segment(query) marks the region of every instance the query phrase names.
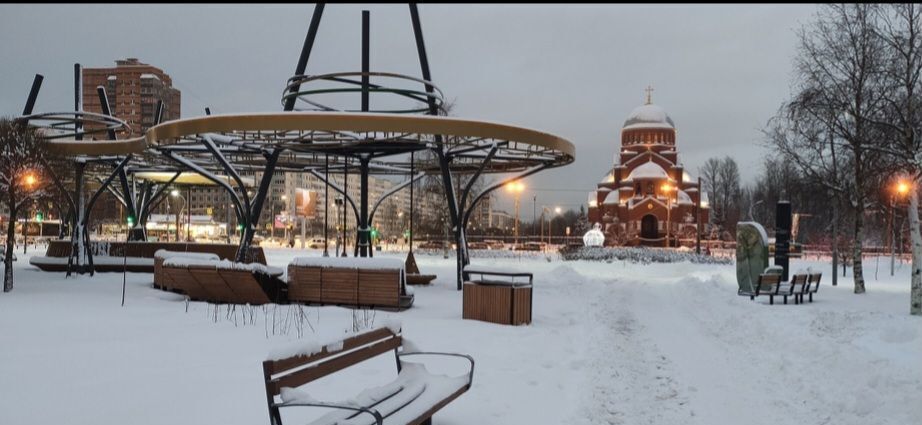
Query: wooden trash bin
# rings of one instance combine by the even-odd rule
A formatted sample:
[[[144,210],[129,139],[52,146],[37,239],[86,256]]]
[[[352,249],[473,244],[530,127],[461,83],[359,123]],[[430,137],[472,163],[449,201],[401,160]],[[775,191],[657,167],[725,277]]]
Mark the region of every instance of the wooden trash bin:
[[[532,320],[533,292],[532,277],[530,273],[491,271],[475,269],[465,269],[465,275],[472,274],[479,274],[481,279],[465,281],[463,285],[463,299],[462,318],[485,321],[498,324],[515,325],[530,324]],[[528,282],[516,282],[515,277],[526,277]]]

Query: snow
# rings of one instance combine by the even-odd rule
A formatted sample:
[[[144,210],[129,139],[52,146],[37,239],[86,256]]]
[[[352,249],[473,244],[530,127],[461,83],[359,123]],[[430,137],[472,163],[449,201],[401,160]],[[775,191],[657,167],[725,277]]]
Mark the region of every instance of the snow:
[[[530,273],[525,271],[520,270],[510,267],[504,265],[499,267],[492,267],[480,265],[469,265],[464,267],[464,271],[467,273],[471,273],[500,274],[519,274]]]
[[[279,267],[269,266],[257,263],[239,263],[228,260],[219,260],[205,257],[189,256],[174,256],[164,260],[163,266],[168,267],[210,266],[218,269],[233,270],[258,271],[265,274],[276,275],[281,275],[285,273],[285,270]]]
[[[296,257],[291,263],[291,265],[305,267],[311,267],[350,268],[370,270],[395,269],[404,269],[405,263],[401,260],[390,258],[365,258],[343,257]]]
[[[93,255],[93,262],[95,266],[119,266],[123,265],[136,266],[154,266],[154,259],[150,258],[136,257],[106,256]],[[28,262],[33,265],[67,265],[69,258],[64,257],[31,256]]]
[[[243,424],[268,423],[261,364],[267,354],[285,347],[336,342],[360,327],[386,326],[390,319],[401,320],[402,335],[427,350],[470,354],[477,362],[472,388],[437,413],[436,422],[447,424],[688,424],[695,425],[766,424],[910,425],[922,415],[922,337],[919,318],[909,315],[909,263],[899,265],[893,278],[883,265],[875,278],[876,257],[865,257],[868,294],[854,295],[851,272],[833,288],[829,261],[792,259],[791,270],[812,268],[823,273],[823,282],[812,303],[768,305],[768,300],[737,296],[734,264],[659,263],[647,264],[624,261],[548,261],[544,255],[477,259],[478,267],[525,269],[535,274],[533,323],[517,327],[461,319],[461,293],[455,290],[453,258],[415,253],[421,271],[439,276],[430,286],[417,287],[415,306],[403,312],[353,310],[334,306],[214,306],[151,288],[151,273],[127,273],[126,305],[120,308],[122,273],[64,278],[64,273],[41,272],[28,264],[29,254],[14,262],[16,285],[12,292],[0,294],[0,423],[82,424],[127,423],[140,425],[173,423]],[[356,399],[356,394],[393,383],[397,374],[392,352],[297,388],[299,392],[323,401]],[[434,376],[456,377],[464,374],[468,363],[412,355]],[[306,255],[320,255],[318,250],[266,249],[268,263],[279,266]],[[304,418],[290,423],[307,423],[326,413],[321,408],[282,413]],[[376,256],[403,261],[405,253],[376,252]]]
[[[636,108],[630,113],[623,126],[623,130],[627,130],[635,128],[674,128],[674,123],[662,107],[652,104],[646,104]]]
[[[191,258],[205,259],[214,260],[220,260],[220,258],[217,254],[211,253],[194,252],[180,251],[169,251],[164,249],[160,249],[155,252],[154,257],[156,259],[168,259],[176,257]]]
[[[625,181],[633,181],[636,179],[668,179],[669,177],[665,170],[661,166],[651,161],[649,161],[633,169]]]
[[[742,221],[738,223],[738,225],[742,224],[753,225],[759,232],[763,242],[763,244],[767,246],[769,243],[769,238],[764,228],[760,223],[748,221]]]
[[[604,199],[603,204],[608,205],[618,204],[620,201],[620,188],[618,188],[609,192]]]

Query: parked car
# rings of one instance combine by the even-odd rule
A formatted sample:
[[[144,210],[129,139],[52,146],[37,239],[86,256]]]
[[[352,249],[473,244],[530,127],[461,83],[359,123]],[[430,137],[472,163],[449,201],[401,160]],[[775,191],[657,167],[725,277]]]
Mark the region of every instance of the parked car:
[[[490,249],[490,246],[485,242],[469,242],[468,244],[468,248],[471,249]]]
[[[501,241],[497,240],[485,240],[484,242],[487,244],[489,249],[497,250],[501,250],[505,248],[505,244]]]
[[[316,249],[320,249],[324,247],[324,239],[322,238],[314,238],[309,240],[307,245],[309,248]],[[336,244],[331,242],[327,246],[332,246]]]

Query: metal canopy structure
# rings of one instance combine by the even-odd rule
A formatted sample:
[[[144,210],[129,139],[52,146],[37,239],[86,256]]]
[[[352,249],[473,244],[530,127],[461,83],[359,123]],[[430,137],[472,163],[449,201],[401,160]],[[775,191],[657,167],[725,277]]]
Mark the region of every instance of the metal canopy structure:
[[[42,76],[37,76],[22,118],[46,130],[56,151],[76,158],[76,164],[109,158],[116,168],[105,180],[93,199],[118,175],[123,190],[113,190],[133,216],[150,212],[142,209],[168,185],[184,177],[183,169],[192,171],[208,182],[223,187],[235,205],[238,223],[245,225],[236,261],[245,261],[274,172],[309,172],[343,195],[356,214],[357,234],[356,255],[372,256],[370,232],[374,212],[383,199],[410,185],[425,174],[441,175],[457,249],[457,278],[460,291],[463,267],[469,262],[464,231],[477,201],[506,183],[547,169],[567,165],[575,160],[575,150],[571,142],[549,133],[501,123],[445,116],[445,95],[432,81],[417,5],[410,3],[409,9],[422,77],[370,70],[370,12],[362,11],[361,70],[312,75],[305,73],[325,5],[321,2],[315,8],[294,74],[286,83],[280,100],[283,112],[213,115],[206,109],[206,116],[160,123],[149,129],[142,138],[125,139],[127,124],[110,115],[104,87],[97,87],[104,114],[82,112],[79,95],[80,67],[75,65],[75,112],[31,114]],[[407,177],[370,206],[368,179],[371,174]],[[345,189],[330,182],[329,173],[347,174],[351,170],[361,175],[358,206]],[[474,181],[483,174],[514,174],[478,193],[472,193]],[[138,195],[127,181],[129,172],[135,178],[150,177]],[[469,176],[469,182],[456,194],[454,182],[457,175]],[[246,182],[240,172],[261,172],[260,182]],[[358,105],[339,105],[337,99],[359,99]],[[81,192],[82,168],[78,170],[75,194]],[[150,194],[151,184],[167,182],[156,194]],[[430,160],[414,161],[417,152],[427,152]],[[252,200],[246,189],[255,183],[257,188]],[[127,165],[134,156],[145,158],[139,164]],[[104,140],[95,140],[95,136],[105,134]],[[164,173],[154,178],[148,172]]]

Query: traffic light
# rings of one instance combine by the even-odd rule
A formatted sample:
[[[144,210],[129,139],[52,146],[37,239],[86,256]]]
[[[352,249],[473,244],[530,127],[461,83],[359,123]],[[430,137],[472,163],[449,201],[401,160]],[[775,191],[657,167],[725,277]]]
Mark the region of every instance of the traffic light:
[[[376,239],[378,236],[378,232],[376,228],[372,228],[371,231],[371,237],[372,239]]]
[[[35,220],[39,223],[43,222],[43,217],[44,219],[43,213],[39,211],[40,212],[37,212],[35,216]]]
[[[131,215],[127,215],[126,221],[128,226],[130,227],[134,227],[135,222],[135,218]]]

